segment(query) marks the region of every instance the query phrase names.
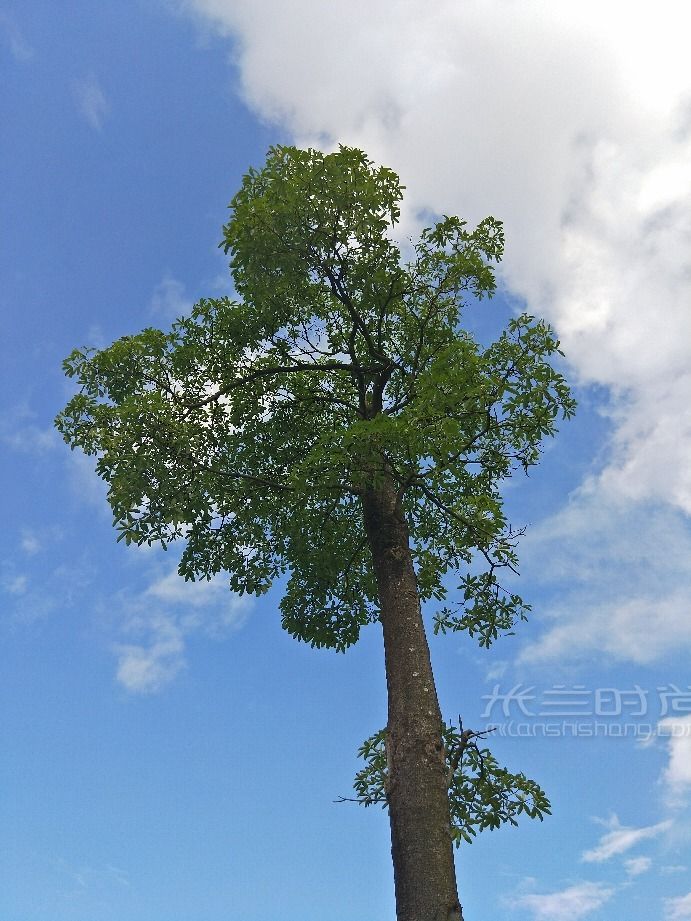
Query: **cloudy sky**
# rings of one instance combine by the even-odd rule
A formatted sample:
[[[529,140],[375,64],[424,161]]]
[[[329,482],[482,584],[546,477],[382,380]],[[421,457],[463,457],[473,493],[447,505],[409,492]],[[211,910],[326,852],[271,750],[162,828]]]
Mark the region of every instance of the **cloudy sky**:
[[[135,0],[129,2],[0,2],[0,192],[2,196],[0,430],[4,523],[0,544],[0,915],[10,921],[377,921],[394,917],[386,814],[332,802],[350,791],[358,744],[386,721],[381,636],[374,626],[346,656],[306,649],[281,632],[277,610],[281,586],[258,602],[231,596],[222,578],[200,588],[180,583],[173,552],[139,551],[115,543],[103,490],[89,463],[62,445],[50,422],[70,394],[60,361],[75,345],[102,345],[150,324],[164,327],[199,298],[229,291],[227,265],[217,246],[228,203],[248,165],[260,166],[269,144],[356,145],[399,173],[407,189],[400,234],[411,237],[436,214],[503,218],[508,236],[499,297],[467,320],[484,337],[520,308],[547,317],[560,335],[580,407],[529,479],[512,482],[506,499],[515,524],[528,526],[522,546],[521,590],[534,606],[531,622],[487,652],[460,637],[432,638],[443,708],[476,728],[497,725],[492,747],[502,762],[541,781],[554,803],[551,819],[485,834],[458,853],[459,883],[468,921],[691,918],[691,112],[690,14],[685,2],[462,0],[320,3],[313,0]]]

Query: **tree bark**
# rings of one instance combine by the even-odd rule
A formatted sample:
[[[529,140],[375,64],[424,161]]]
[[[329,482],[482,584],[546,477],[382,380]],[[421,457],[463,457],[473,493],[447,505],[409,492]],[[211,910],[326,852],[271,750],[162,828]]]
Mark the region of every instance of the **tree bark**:
[[[397,921],[464,921],[458,897],[451,834],[446,765],[441,731],[442,721],[423,621],[406,520],[393,481],[380,481],[367,490],[363,498],[365,524],[377,580],[384,639],[388,702],[387,747],[388,773],[388,798],[395,886]]]

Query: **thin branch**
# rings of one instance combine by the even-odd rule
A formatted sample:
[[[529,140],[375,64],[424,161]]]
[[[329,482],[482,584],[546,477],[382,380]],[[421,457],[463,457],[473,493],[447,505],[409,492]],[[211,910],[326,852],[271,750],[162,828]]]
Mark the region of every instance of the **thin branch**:
[[[463,730],[460,714],[458,718],[460,734],[459,742],[455,748],[451,759],[449,769],[447,773],[447,786],[450,787],[453,781],[454,776],[460,764],[465,751],[470,743],[474,746],[480,756],[481,766],[481,774],[484,770],[484,761],[477,745],[474,740],[478,738],[484,738],[490,733],[494,731],[496,727],[481,731]]]
[[[214,393],[202,399],[192,402],[178,401],[187,409],[191,410],[198,409],[217,401],[234,390],[241,388],[263,377],[269,377],[292,373],[307,372],[341,371],[352,374],[353,367],[350,363],[335,361],[327,362],[301,362],[288,365],[276,365],[259,368],[245,375],[238,376]],[[360,369],[367,373],[374,373],[379,370],[377,366]]]
[[[352,301],[344,286],[342,272],[337,276],[330,267],[322,264],[321,267],[330,285],[333,294],[347,309],[353,323],[364,340],[372,357],[379,359],[385,359],[388,357],[379,350],[373,340],[367,327]]]
[[[466,527],[468,531],[478,538],[482,533],[491,538],[492,543],[495,539],[493,532],[479,527],[473,524],[466,518],[447,506],[418,478],[415,482],[415,486],[419,488],[436,507],[446,515],[447,515]],[[497,568],[498,564],[491,556],[488,550],[478,543],[477,548],[486,561],[492,569]],[[507,566],[510,570],[517,574],[515,567],[508,561],[504,561],[503,566]]]

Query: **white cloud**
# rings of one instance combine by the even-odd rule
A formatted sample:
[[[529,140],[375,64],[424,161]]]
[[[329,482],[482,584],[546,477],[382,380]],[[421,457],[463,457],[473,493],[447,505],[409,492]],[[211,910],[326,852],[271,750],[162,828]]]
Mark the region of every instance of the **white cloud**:
[[[206,605],[211,601],[216,600],[218,593],[224,589],[219,580],[204,580],[195,582],[187,581],[180,577],[176,570],[172,569],[171,571],[155,580],[146,590],[146,594],[164,601],[187,604],[194,606]]]
[[[621,402],[614,415],[617,427],[613,442],[610,462],[600,476],[600,487],[604,493],[632,500],[665,500],[691,515],[691,466],[688,461],[691,438],[691,372],[678,369],[667,374],[655,372],[655,378],[641,384],[640,389],[631,390],[629,397]],[[686,337],[674,347],[683,353],[686,342],[691,342],[691,331],[674,327],[671,334]],[[649,358],[657,359],[657,344],[653,343],[650,355],[640,355],[640,367]],[[662,351],[672,365],[672,343]],[[679,362],[688,361],[689,356],[681,354]],[[683,270],[691,273],[691,263]]]
[[[60,895],[66,900],[71,902],[76,898],[82,900],[88,890],[93,897],[102,898],[101,905],[106,904],[108,899],[118,890],[131,888],[130,876],[126,870],[111,864],[101,865],[75,864],[61,856],[51,858],[51,864],[59,873],[63,884]]]
[[[52,424],[44,426],[36,423],[37,415],[25,401],[0,411],[0,442],[15,451],[28,454],[43,455],[51,451],[60,445],[60,437]]]
[[[297,142],[329,146],[338,141],[362,146],[375,158],[398,170],[409,190],[404,219],[411,229],[420,211],[456,212],[474,221],[491,212],[505,220],[508,246],[503,276],[511,289],[556,324],[578,380],[611,386],[617,403],[615,450],[601,481],[608,490],[624,497],[666,499],[691,513],[691,472],[685,460],[691,453],[691,190],[691,74],[686,37],[691,29],[691,9],[685,0],[662,0],[654,13],[642,2],[584,0],[576,5],[539,0],[507,3],[502,0],[441,0],[432,8],[409,0],[314,5],[313,0],[186,0],[185,6],[234,42],[243,96],[259,115],[290,130]]]
[[[0,437],[5,444],[12,449],[19,452],[40,455],[52,450],[59,446],[60,439],[54,428],[50,426],[44,428],[30,424],[11,429],[6,429],[0,432]]]
[[[600,838],[598,845],[593,849],[586,851],[582,854],[582,861],[600,863],[608,860],[612,857],[624,853],[641,842],[658,836],[669,829],[672,824],[671,820],[666,820],[651,826],[637,828],[621,826],[617,817],[613,816],[607,824],[610,830]]]
[[[125,689],[133,693],[154,693],[164,689],[186,666],[186,642],[193,633],[200,633],[219,640],[243,624],[252,604],[251,599],[231,593],[225,580],[221,576],[210,581],[186,582],[177,574],[176,568],[163,573],[159,573],[139,596],[121,592],[118,600],[122,610],[122,635],[128,641],[115,643],[113,648],[117,659],[116,679]]]
[[[79,501],[96,509],[102,515],[111,520],[111,514],[107,499],[107,485],[104,480],[97,476],[95,470],[96,460],[93,456],[87,455],[78,449],[66,453],[65,458],[71,487]]]
[[[169,604],[180,606],[184,612],[180,616],[181,623],[187,629],[202,628],[208,635],[218,635],[241,626],[244,622],[252,602],[248,596],[239,596],[230,592],[226,578],[221,574],[209,580],[186,581],[178,574],[176,568],[155,580],[146,590],[145,595]]]
[[[0,589],[8,595],[4,605],[4,615],[15,624],[31,624],[52,614],[60,607],[68,610],[77,600],[82,601],[84,590],[91,582],[94,573],[88,563],[82,559],[71,560],[69,564],[36,567],[29,573],[19,570],[14,559],[3,560],[0,569]],[[26,560],[22,560],[22,567],[26,566]]]
[[[669,760],[661,778],[667,787],[669,799],[673,802],[681,802],[691,787],[691,715],[675,717],[667,717],[658,723],[658,735],[668,737],[668,750]]]
[[[508,660],[498,660],[485,671],[485,681],[495,681],[502,678],[506,673],[509,667],[510,663]],[[481,660],[482,664],[484,664],[486,660]]]
[[[101,130],[106,116],[110,108],[108,101],[98,80],[93,73],[80,80],[74,82],[73,88],[76,101],[80,112],[90,126],[97,131]]]
[[[583,882],[552,893],[544,894],[528,894],[520,896],[513,901],[512,906],[526,908],[531,912],[535,921],[578,921],[602,906],[611,898],[615,890],[601,883]]]
[[[156,615],[150,619],[149,627],[152,637],[148,644],[117,644],[115,650],[118,658],[117,671],[117,680],[129,691],[136,693],[149,693],[158,691],[172,680],[185,665],[183,633],[173,620],[162,615]]]
[[[37,528],[35,527],[30,528],[26,527],[21,529],[21,536],[19,542],[19,546],[23,554],[29,557],[33,557],[38,553],[53,547],[64,539],[64,531],[62,527],[57,525],[42,525]]]
[[[28,586],[28,577],[24,574],[20,574],[3,580],[3,588],[9,595],[23,595],[27,592]]]
[[[525,646],[520,656],[524,662],[556,661],[597,654],[645,664],[691,647],[691,528],[683,513],[665,505],[655,506],[648,502],[632,502],[610,496],[594,478],[576,492],[564,510],[529,530],[520,547],[523,576],[542,584],[549,596],[539,605],[545,628],[539,638]]]
[[[188,314],[191,310],[193,303],[185,294],[185,287],[180,281],[169,275],[165,275],[155,289],[151,299],[150,308],[152,312],[166,320],[171,321]]]
[[[673,898],[668,898],[664,900],[665,908],[665,921],[684,921],[684,919],[691,919],[691,892],[684,896]]]
[[[624,861],[624,866],[628,875],[632,877],[640,875],[648,871],[652,865],[652,860],[648,857],[641,856]]]
[[[39,552],[41,548],[41,542],[35,533],[29,530],[25,530],[22,534],[20,545],[23,552],[30,556],[32,556]]]

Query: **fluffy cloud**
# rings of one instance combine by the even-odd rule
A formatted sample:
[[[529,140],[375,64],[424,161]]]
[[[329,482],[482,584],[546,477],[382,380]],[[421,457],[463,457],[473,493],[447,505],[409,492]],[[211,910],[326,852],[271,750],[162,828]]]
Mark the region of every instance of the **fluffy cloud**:
[[[41,542],[35,533],[28,529],[23,531],[20,545],[23,552],[29,556],[32,556],[39,552],[41,548]]]
[[[527,909],[531,912],[535,921],[577,921],[603,906],[614,895],[614,889],[601,883],[583,882],[558,891],[546,894],[527,894],[519,897],[513,901],[513,906]]]
[[[665,899],[665,921],[684,921],[684,919],[691,919],[691,892],[684,896]]]
[[[186,581],[179,576],[176,569],[172,569],[166,574],[154,580],[146,590],[145,596],[155,598],[169,606],[179,606],[183,612],[179,619],[184,630],[200,629],[208,635],[214,636],[222,634],[226,631],[237,628],[243,624],[252,601],[248,596],[240,596],[230,593],[226,578],[221,574],[210,579],[193,582]]]
[[[628,875],[632,877],[640,875],[648,871],[652,864],[651,858],[645,857],[640,857],[632,858],[624,861],[624,866]]]
[[[151,636],[148,642],[142,645],[126,644],[117,644],[115,649],[118,659],[116,679],[129,691],[136,693],[149,693],[158,691],[172,680],[185,665],[184,651],[185,647],[182,631],[172,618],[157,613],[149,619],[148,630]]]
[[[669,829],[672,824],[671,820],[666,820],[651,826],[637,828],[621,826],[617,817],[613,816],[606,824],[610,830],[602,836],[596,847],[583,853],[582,857],[583,861],[600,863],[608,860],[612,857],[624,853],[642,841],[656,837]],[[636,867],[636,872],[642,872],[639,863]],[[649,868],[647,864],[643,869]]]
[[[669,800],[674,803],[683,802],[691,787],[691,715],[676,717],[668,717],[660,721],[658,725],[658,735],[668,738],[668,750],[669,760],[662,776],[663,783],[667,786]]]
[[[136,694],[146,694],[158,692],[171,682],[186,666],[186,642],[191,634],[200,633],[218,639],[242,625],[249,610],[251,600],[231,594],[225,580],[221,578],[192,583],[183,581],[174,568],[155,577],[140,595],[120,594],[119,601],[122,612],[122,635],[128,641],[115,643],[114,650],[117,659],[116,678],[125,689]]]
[[[519,3],[441,0],[432,9],[411,0],[316,5],[310,0],[286,4],[271,0],[188,0],[183,5],[233,39],[242,93],[258,114],[288,129],[299,143],[355,143],[400,172],[409,189],[405,219],[410,226],[422,212],[457,212],[475,221],[490,212],[505,219],[508,243],[504,277],[511,290],[556,324],[579,381],[611,386],[619,402],[615,451],[604,478],[611,489],[637,498],[664,498],[691,512],[691,473],[681,459],[691,453],[691,311],[691,75],[685,38],[691,25],[691,12],[683,0],[664,0],[653,15],[647,3],[616,0],[604,6],[594,0],[568,5],[532,0]]]

